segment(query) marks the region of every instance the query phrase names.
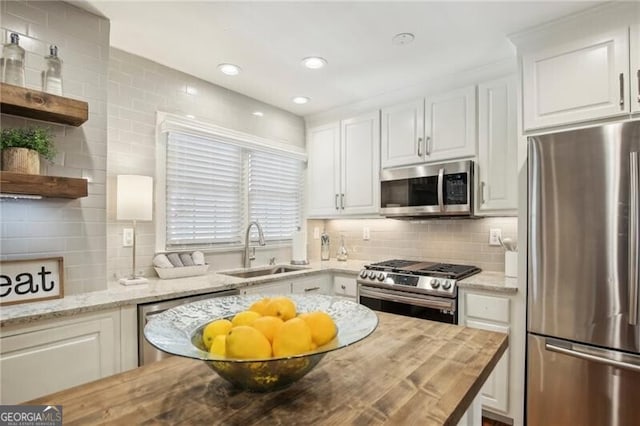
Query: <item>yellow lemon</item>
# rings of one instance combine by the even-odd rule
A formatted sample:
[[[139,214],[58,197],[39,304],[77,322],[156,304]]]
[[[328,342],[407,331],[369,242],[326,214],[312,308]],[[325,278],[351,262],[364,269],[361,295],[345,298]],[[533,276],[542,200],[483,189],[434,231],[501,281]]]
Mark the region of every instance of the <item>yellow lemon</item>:
[[[337,328],[331,316],[324,312],[317,311],[299,315],[299,318],[303,319],[310,328],[313,342],[319,347],[331,341],[337,333]]]
[[[266,315],[266,307],[270,301],[270,298],[264,298],[260,300],[253,303],[249,308],[250,311],[253,311],[258,313],[263,316]]]
[[[204,328],[202,337],[204,346],[208,349],[210,348],[213,341],[216,336],[221,335],[227,334],[232,327],[232,322],[226,319],[220,319],[211,322]]]
[[[226,351],[226,340],[227,334],[220,334],[214,338],[210,348],[209,352],[214,355],[223,356],[224,358]]]
[[[284,323],[280,318],[271,316],[264,316],[257,319],[251,323],[251,327],[258,329],[272,344],[275,333],[280,329]]]
[[[233,327],[244,325],[250,325],[253,321],[262,316],[258,313],[253,311],[243,311],[236,314],[231,321]]]
[[[305,321],[299,318],[292,318],[284,323],[276,333],[273,342],[273,350],[274,356],[290,356],[300,354],[311,350],[313,342],[311,336],[311,330]]]
[[[272,351],[271,346],[267,338],[261,332],[254,328],[249,326],[242,325],[232,328],[226,337],[226,355],[228,358],[245,359],[261,359],[271,357]]]
[[[265,311],[265,315],[270,316],[274,316],[286,321],[295,317],[296,315],[296,307],[294,302],[290,299],[286,297],[282,296],[280,297],[272,298],[266,306]]]

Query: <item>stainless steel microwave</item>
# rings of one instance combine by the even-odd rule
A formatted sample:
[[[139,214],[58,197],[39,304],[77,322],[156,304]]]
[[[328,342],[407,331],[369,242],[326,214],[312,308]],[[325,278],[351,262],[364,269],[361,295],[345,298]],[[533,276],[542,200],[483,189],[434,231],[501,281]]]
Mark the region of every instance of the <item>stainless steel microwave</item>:
[[[387,217],[406,218],[432,216],[436,217],[453,216],[473,216],[473,196],[474,166],[473,160],[430,165],[423,165],[381,170],[381,214]]]

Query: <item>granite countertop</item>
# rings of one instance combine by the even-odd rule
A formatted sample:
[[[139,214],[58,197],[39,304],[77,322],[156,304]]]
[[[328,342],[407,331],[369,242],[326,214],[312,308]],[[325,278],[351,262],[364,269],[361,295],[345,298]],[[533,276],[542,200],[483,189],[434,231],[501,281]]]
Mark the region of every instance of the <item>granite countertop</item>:
[[[306,266],[278,265],[302,269],[294,272],[250,278],[241,278],[225,275],[219,272],[243,271],[243,269],[216,271],[200,276],[162,280],[156,277],[150,278],[147,284],[131,286],[123,286],[116,282],[109,282],[106,290],[66,296],[60,299],[6,306],[0,309],[0,328],[13,325],[89,312],[111,308],[158,301],[245,287],[287,279],[300,278],[326,272],[356,274],[368,261],[350,260],[345,262],[331,261],[313,262]],[[269,265],[261,265],[251,269],[261,269]]]
[[[7,306],[0,309],[0,328],[13,325],[118,307],[153,302],[252,286],[288,279],[302,278],[325,272],[355,274],[372,261],[360,260],[349,260],[345,262],[331,260],[320,262],[313,262],[306,266],[278,265],[301,269],[293,272],[250,278],[239,278],[222,274],[221,272],[243,271],[245,269],[237,269],[211,272],[201,276],[162,280],[156,277],[150,278],[147,284],[132,286],[123,286],[116,282],[109,282],[106,290],[66,296],[64,298],[38,302]],[[518,290],[517,278],[507,278],[501,272],[482,272],[458,282],[459,287],[472,289],[515,294]],[[261,269],[269,265],[260,265],[250,269]]]
[[[464,279],[458,282],[458,287],[475,290],[482,290],[508,294],[514,294],[518,292],[518,278],[507,277],[501,272],[484,271],[480,273]]]
[[[179,357],[173,357],[34,400],[28,404],[63,405],[65,424],[131,424],[152,423],[175,424],[311,424],[315,425],[366,424],[456,425],[479,393],[483,384],[508,346],[508,335],[378,312],[379,326],[368,338],[351,346],[329,353],[314,370],[286,389],[269,393],[239,392],[209,369],[205,362]]]

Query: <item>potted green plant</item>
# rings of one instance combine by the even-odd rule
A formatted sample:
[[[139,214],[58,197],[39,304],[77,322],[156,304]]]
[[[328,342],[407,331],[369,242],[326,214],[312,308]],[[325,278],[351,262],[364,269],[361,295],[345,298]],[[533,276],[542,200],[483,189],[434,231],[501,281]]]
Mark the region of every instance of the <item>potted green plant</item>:
[[[3,129],[0,134],[0,150],[2,154],[2,170],[16,173],[31,174],[39,174],[40,170],[40,164],[39,157],[41,156],[51,161],[56,154],[51,132],[48,128],[34,127],[32,128],[19,128]]]

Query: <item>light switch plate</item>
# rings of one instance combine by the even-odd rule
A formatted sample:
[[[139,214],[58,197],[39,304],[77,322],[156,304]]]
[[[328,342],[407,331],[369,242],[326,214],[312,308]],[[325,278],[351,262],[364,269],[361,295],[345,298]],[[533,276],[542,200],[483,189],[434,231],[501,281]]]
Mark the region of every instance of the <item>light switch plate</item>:
[[[363,237],[362,235],[363,240],[370,240],[370,228],[368,227],[363,227]]]
[[[319,227],[314,227],[313,232],[313,238],[317,240],[318,239],[320,239],[320,234]]]
[[[499,228],[492,228],[490,229],[489,240],[489,245],[492,246],[500,246],[501,233],[501,229]]]
[[[123,231],[123,235],[122,246],[125,247],[131,247],[133,244],[133,228],[124,228]]]

